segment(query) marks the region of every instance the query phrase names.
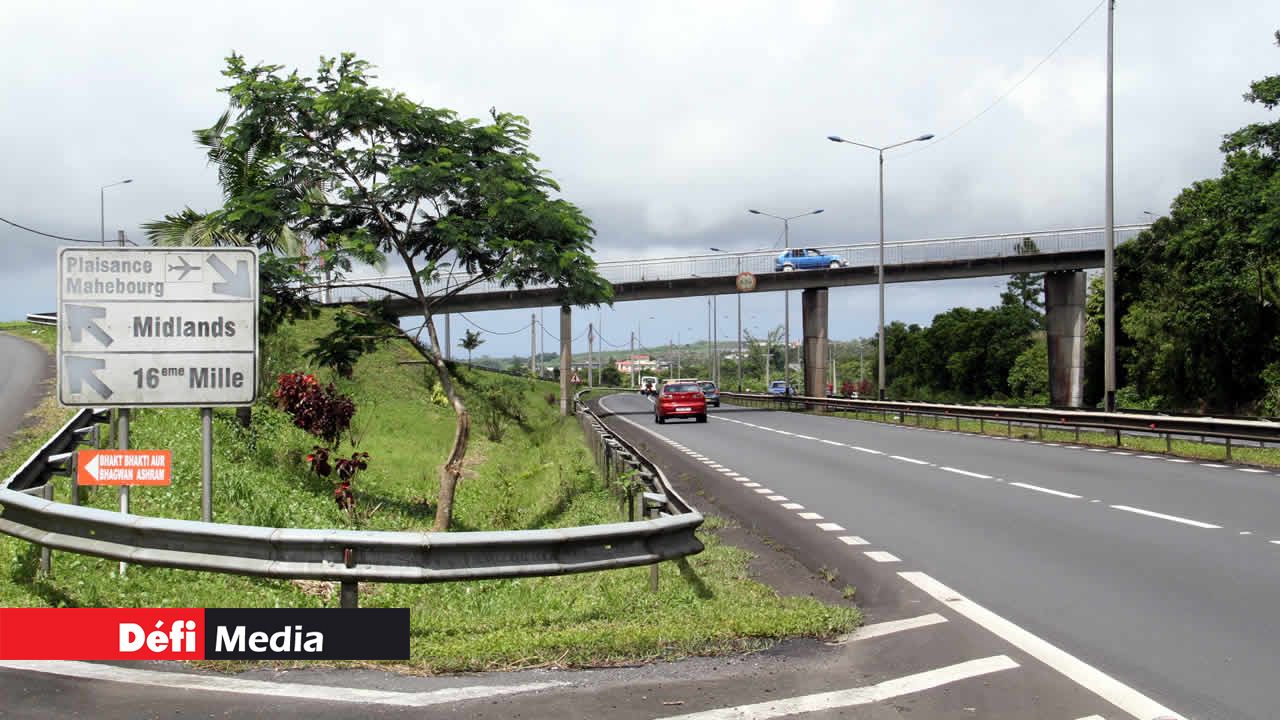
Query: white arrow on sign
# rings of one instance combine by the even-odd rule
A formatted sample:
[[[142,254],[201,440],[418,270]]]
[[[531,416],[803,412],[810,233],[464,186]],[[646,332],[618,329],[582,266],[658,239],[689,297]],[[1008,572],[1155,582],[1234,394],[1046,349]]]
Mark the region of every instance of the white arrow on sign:
[[[98,473],[99,455],[94,455],[92,458],[84,467],[88,474],[92,476],[94,480],[99,480]]]

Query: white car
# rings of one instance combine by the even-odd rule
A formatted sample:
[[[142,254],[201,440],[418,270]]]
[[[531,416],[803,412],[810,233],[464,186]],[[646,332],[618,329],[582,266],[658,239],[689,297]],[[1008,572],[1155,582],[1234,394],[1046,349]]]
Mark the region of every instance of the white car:
[[[640,395],[656,395],[658,391],[658,378],[654,376],[642,376],[639,380]]]

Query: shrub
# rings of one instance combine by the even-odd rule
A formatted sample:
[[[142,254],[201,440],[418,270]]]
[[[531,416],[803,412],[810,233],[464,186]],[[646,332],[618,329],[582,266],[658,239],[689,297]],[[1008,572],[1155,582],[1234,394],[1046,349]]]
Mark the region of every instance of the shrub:
[[[296,373],[288,373],[280,376],[274,398],[278,407],[290,414],[297,426],[331,444],[335,444],[350,427],[356,407],[350,397],[338,393],[332,383],[322,388],[313,376]]]

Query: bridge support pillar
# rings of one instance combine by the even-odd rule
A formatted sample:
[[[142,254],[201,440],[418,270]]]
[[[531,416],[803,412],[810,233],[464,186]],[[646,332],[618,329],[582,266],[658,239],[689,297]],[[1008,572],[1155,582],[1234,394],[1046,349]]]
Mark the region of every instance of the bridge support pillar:
[[[1056,406],[1079,407],[1083,406],[1086,275],[1083,270],[1045,273],[1045,305],[1047,336],[1050,404]]]
[[[802,291],[802,315],[804,339],[803,354],[803,371],[804,383],[803,394],[816,397],[825,397],[827,378],[829,374],[828,363],[828,288],[810,288]]]
[[[571,414],[572,406],[572,387],[570,380],[572,372],[571,368],[572,352],[572,325],[571,308],[563,305],[560,310],[560,330],[559,334],[560,342],[560,416],[567,416]]]

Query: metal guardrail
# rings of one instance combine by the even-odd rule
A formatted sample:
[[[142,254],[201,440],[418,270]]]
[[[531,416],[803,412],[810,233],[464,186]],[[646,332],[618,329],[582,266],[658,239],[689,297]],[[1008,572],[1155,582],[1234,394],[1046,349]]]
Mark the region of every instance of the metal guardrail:
[[[1165,436],[1167,450],[1173,436],[1197,436],[1224,440],[1226,457],[1230,460],[1232,440],[1244,440],[1262,443],[1280,443],[1280,422],[1199,416],[1144,414],[1136,412],[1112,413],[1097,411],[966,405],[814,397],[795,395],[788,396],[721,391],[722,398],[783,409],[819,409],[879,413],[887,418],[890,414],[904,423],[907,417],[916,417],[916,425],[925,417],[935,418],[939,427],[943,420],[955,419],[957,430],[961,419],[1006,423],[1011,435],[1013,426],[1045,428],[1100,430],[1115,433],[1118,446],[1121,433]]]
[[[1029,238],[1037,246],[1034,254],[1045,255],[1104,249],[1106,231],[1099,226],[1064,230],[965,236],[932,239],[886,242],[885,247],[885,265],[922,263],[946,260],[974,260],[1028,255],[1022,241]],[[772,249],[746,252],[599,262],[597,272],[611,283],[642,282],[729,276],[744,272],[760,274],[775,272],[774,260],[782,250]],[[349,279],[327,286],[322,303],[356,302],[387,298],[389,293],[363,285],[375,285],[411,295],[415,292],[409,275],[392,275]],[[848,267],[874,267],[879,261],[878,243],[855,243],[820,247],[826,252],[842,256]],[[456,274],[423,286],[428,297],[446,292],[448,287],[470,282],[471,276]],[[1116,225],[1116,242],[1128,241],[1150,226],[1145,224]],[[484,281],[468,287],[463,294],[508,290],[495,281]],[[551,287],[544,285],[528,285],[526,289]]]
[[[74,472],[72,450],[80,443],[96,439],[96,426],[106,420],[104,413],[85,409],[76,415],[0,486],[0,532],[43,546],[41,567],[47,571],[50,548],[139,564],[262,577],[340,581],[344,607],[356,607],[359,581],[419,583],[557,575],[653,564],[700,552],[704,548],[694,532],[704,519],[669,487],[661,473],[632,447],[609,433],[590,412],[584,413],[584,427],[591,427],[590,441],[613,449],[606,455],[650,480],[649,519],[603,525],[537,530],[449,533],[362,531],[257,527],[159,518],[120,513],[52,501],[52,478],[58,472]]]
[[[34,324],[56,326],[57,322],[55,312],[51,312],[47,313],[31,313],[26,315],[26,320]]]

